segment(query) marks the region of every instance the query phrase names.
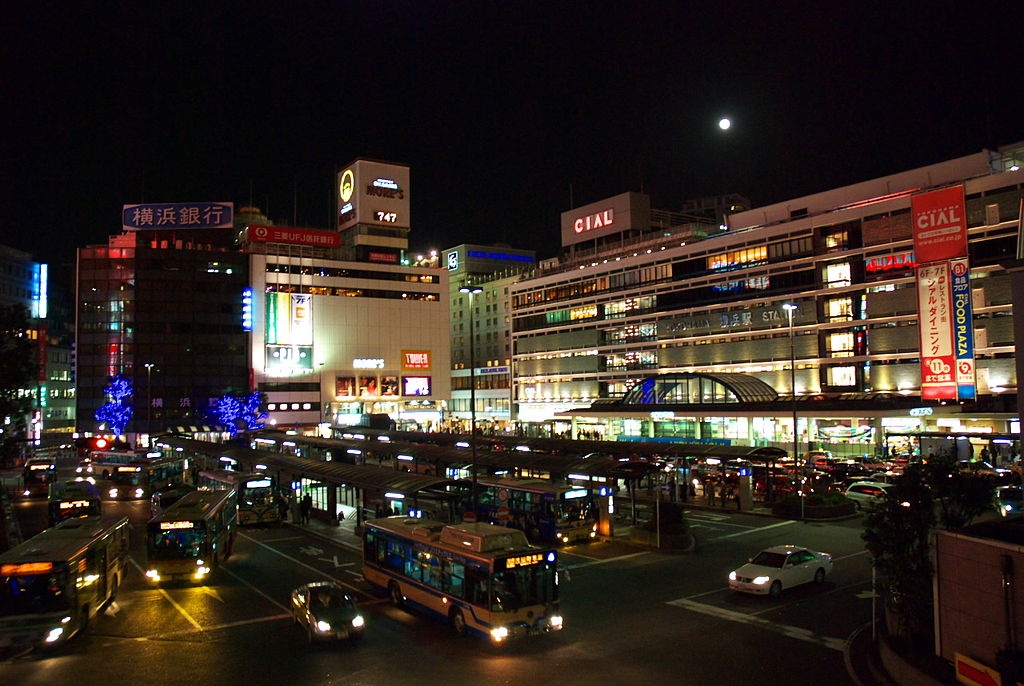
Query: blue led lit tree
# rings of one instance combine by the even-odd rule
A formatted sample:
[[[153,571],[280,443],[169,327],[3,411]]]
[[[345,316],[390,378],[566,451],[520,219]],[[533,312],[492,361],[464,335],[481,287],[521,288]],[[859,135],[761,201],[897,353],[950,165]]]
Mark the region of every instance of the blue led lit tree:
[[[110,399],[95,412],[94,417],[101,425],[105,424],[109,432],[118,436],[122,435],[132,416],[132,405],[125,401],[135,393],[131,381],[120,374],[110,378],[110,380],[104,391]]]
[[[268,415],[266,411],[261,408],[264,398],[262,393],[255,391],[246,395],[240,396],[229,394],[223,395],[214,406],[207,410],[207,415],[212,422],[225,426],[233,436],[241,429],[250,430],[256,430],[264,427],[264,421]]]

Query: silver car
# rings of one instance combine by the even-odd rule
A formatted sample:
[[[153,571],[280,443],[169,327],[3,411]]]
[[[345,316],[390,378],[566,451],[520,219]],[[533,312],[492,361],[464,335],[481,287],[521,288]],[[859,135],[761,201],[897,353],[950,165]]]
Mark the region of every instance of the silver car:
[[[311,582],[292,590],[291,599],[293,621],[306,629],[309,643],[323,640],[342,639],[357,640],[362,637],[365,621],[354,600],[341,586],[330,582]]]
[[[868,481],[858,481],[850,485],[845,492],[846,497],[854,502],[858,510],[871,510],[878,506],[884,499],[886,493],[892,486],[887,483]]]

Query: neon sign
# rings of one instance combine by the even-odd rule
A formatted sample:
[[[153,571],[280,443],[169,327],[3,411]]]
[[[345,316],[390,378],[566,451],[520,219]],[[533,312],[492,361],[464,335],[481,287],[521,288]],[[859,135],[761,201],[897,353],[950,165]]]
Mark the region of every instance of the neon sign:
[[[606,210],[587,216],[576,218],[574,222],[574,230],[576,234],[580,234],[589,231],[610,226],[614,224],[614,209],[606,209]]]
[[[865,262],[865,271],[870,273],[897,270],[907,270],[917,267],[912,251],[900,254],[883,256],[871,258]]]

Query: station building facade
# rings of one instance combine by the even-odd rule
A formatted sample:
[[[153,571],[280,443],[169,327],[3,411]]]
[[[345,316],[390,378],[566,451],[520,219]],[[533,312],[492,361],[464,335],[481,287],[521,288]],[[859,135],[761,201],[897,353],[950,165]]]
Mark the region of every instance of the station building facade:
[[[536,277],[512,284],[513,396],[522,425],[543,425],[556,433],[587,431],[605,438],[630,437],[717,440],[753,445],[854,445],[853,452],[871,452],[885,432],[929,430],[1019,434],[1011,278],[1004,265],[1017,256],[1023,177],[1016,167],[1023,151],[1020,145],[980,153],[764,207],[730,213],[723,227],[652,209],[646,195],[631,192],[561,214],[563,256],[541,264]],[[914,198],[941,189],[961,189],[966,216],[967,314],[970,322],[957,334],[973,338],[971,384],[952,398],[934,399],[930,382],[922,383],[922,358],[928,359],[935,318],[921,315],[921,266],[915,253]],[[712,385],[687,386],[678,402],[615,407],[641,380],[662,374],[747,375],[775,390],[777,403],[749,408],[741,402],[716,402]]]

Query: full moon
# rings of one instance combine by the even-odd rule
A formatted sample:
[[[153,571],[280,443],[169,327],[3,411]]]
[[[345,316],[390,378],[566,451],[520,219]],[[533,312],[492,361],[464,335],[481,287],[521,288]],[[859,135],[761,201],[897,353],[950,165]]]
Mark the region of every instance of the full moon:
[[[728,118],[722,118],[718,123],[720,129],[724,131],[724,130],[728,130],[731,126],[731,120]]]

